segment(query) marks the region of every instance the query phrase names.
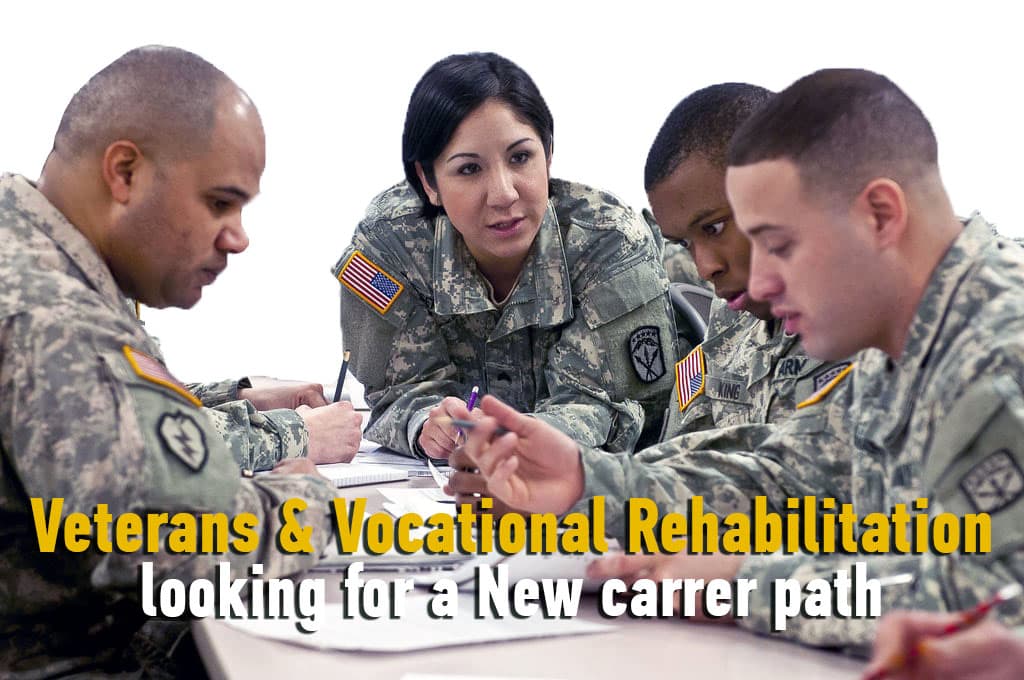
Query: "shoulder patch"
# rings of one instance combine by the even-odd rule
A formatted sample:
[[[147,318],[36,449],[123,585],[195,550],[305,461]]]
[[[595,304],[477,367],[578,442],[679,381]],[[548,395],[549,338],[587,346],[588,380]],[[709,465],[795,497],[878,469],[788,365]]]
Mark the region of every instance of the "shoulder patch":
[[[157,433],[164,446],[173,453],[187,466],[197,472],[202,468],[209,456],[204,433],[191,415],[179,411],[175,414],[167,413],[163,414],[157,425]]]
[[[387,312],[404,289],[404,285],[390,275],[356,249],[341,268],[337,276],[339,281],[376,311],[382,315]]]
[[[694,399],[705,391],[705,361],[702,348],[699,344],[682,360],[675,365],[676,381],[676,388],[680,411],[685,410]]]
[[[123,345],[123,351],[131,367],[138,376],[146,380],[171,390],[197,407],[202,407],[202,402],[197,398],[179,381],[174,377],[162,363],[155,358],[128,345]]]
[[[819,383],[818,377],[815,378],[815,383],[816,391],[809,397],[795,406],[798,410],[812,405],[821,401],[841,382],[847,377],[854,367],[854,363],[847,363],[844,365],[841,364],[827,369],[821,374],[822,376],[829,375],[829,379],[818,387]],[[839,373],[834,373],[837,368]]]
[[[996,513],[1013,503],[1024,494],[1024,472],[1007,449],[1000,449],[991,454],[972,469],[960,482],[960,487],[977,511],[992,514]]]
[[[821,389],[827,385],[833,380],[849,366],[852,362],[842,362],[827,367],[818,373],[813,378],[813,389],[815,392]]]
[[[665,375],[666,369],[660,334],[660,328],[656,326],[643,326],[636,328],[629,336],[629,348],[633,366],[640,380],[646,383],[653,383]]]

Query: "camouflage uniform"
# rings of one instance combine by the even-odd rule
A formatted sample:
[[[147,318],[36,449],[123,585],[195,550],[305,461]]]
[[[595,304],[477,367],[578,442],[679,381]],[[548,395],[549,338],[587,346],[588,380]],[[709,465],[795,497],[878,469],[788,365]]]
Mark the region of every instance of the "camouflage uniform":
[[[616,451],[631,451],[643,434],[652,442],[659,434],[664,405],[671,385],[669,371],[675,356],[673,324],[669,316],[666,279],[648,226],[613,196],[578,184],[553,179],[549,206],[515,288],[504,306],[498,308],[461,237],[445,215],[430,222],[420,216],[421,202],[407,182],[394,186],[374,199],[333,273],[342,281],[341,316],[345,348],[352,350],[350,368],[363,385],[373,409],[366,437],[405,454],[418,454],[417,436],[431,408],[449,395],[465,399],[474,384],[523,412],[531,412],[588,445]],[[357,272],[357,261],[367,279],[345,278]],[[379,291],[370,290],[369,276],[382,286]]]
[[[328,483],[309,476],[285,475],[245,479],[209,414],[164,369],[158,348],[129,310],[114,278],[89,241],[23,177],[0,176],[0,265],[4,286],[0,294],[0,456],[0,669],[33,678],[78,672],[114,672],[153,662],[154,628],[182,629],[182,624],[147,624],[149,637],[138,634],[145,621],[137,601],[140,562],[153,562],[156,580],[214,578],[216,563],[231,562],[233,576],[242,577],[250,563],[263,563],[267,576],[296,572],[311,565],[317,556],[280,554],[273,538],[280,526],[279,507],[286,498],[305,497],[311,505],[300,520],[314,527],[314,539],[322,548],[331,530],[327,505],[336,494]],[[40,552],[29,499],[64,499],[63,516],[76,511],[91,517],[101,502],[115,517],[124,512],[254,513],[261,533],[260,548],[248,554],[104,553],[94,547],[76,554],[64,547],[60,532],[55,553]]]
[[[716,298],[712,304],[706,340],[694,352],[702,356],[686,357],[677,364],[677,369],[689,359],[699,359],[703,367],[703,384],[699,390],[688,390],[677,374],[675,397],[670,405],[666,439],[684,433],[743,424],[775,424],[795,413],[797,405],[826,385],[852,362],[823,362],[807,356],[797,336],[786,334],[778,321],[763,321],[749,313],[731,311],[722,299]]]
[[[915,577],[913,584],[883,588],[884,606],[937,610],[970,608],[1007,583],[1024,580],[1024,276],[1024,252],[1010,242],[994,237],[984,219],[974,216],[933,273],[909,331],[904,351],[899,360],[862,361],[853,372],[856,450],[853,462],[853,502],[860,517],[870,512],[891,512],[893,505],[927,496],[931,513],[990,513],[992,552],[983,555],[919,556],[755,556],[747,559],[738,577],[759,579],[751,601],[751,617],[738,620],[740,625],[762,632],[770,631],[770,582],[776,578],[829,578],[836,569],[864,560],[873,578],[911,572]],[[836,617],[820,620],[792,619],[784,636],[815,645],[846,646],[863,651],[872,639],[876,621],[846,620]],[[1024,610],[1019,599],[998,608],[999,616],[1008,623],[1024,622]]]

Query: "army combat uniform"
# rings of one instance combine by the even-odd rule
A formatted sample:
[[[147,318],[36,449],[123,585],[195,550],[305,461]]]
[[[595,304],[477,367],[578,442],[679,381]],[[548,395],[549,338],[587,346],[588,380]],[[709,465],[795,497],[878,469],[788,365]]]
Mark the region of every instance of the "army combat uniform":
[[[155,343],[131,313],[110,271],[87,239],[23,177],[0,176],[0,270],[4,284],[0,299],[0,574],[0,669],[30,677],[125,670],[160,661],[146,658],[155,650],[137,632],[146,623],[137,601],[140,562],[153,562],[156,583],[171,576],[187,583],[198,577],[213,579],[218,562],[231,562],[233,576],[244,577],[250,563],[263,563],[265,576],[297,572],[313,564],[331,532],[327,505],[336,494],[328,482],[310,476],[274,475],[253,480],[241,478],[236,455],[251,464],[252,449],[230,450],[206,408],[166,370]],[[91,517],[101,503],[115,516],[125,512],[254,514],[262,537],[258,549],[248,554],[105,553],[94,547],[73,554],[63,544],[64,531],[58,532],[56,552],[42,553],[29,503],[39,497],[49,510],[52,499],[64,499],[60,519],[75,511]],[[304,497],[310,505],[300,521],[314,528],[315,554],[285,555],[277,551],[273,537],[281,526],[280,504],[289,497]],[[242,417],[252,423],[260,415],[248,409]]]
[[[466,245],[445,215],[429,221],[420,216],[421,202],[407,182],[394,186],[373,200],[350,245],[332,271],[342,284],[341,315],[345,348],[352,350],[351,369],[364,386],[373,409],[365,437],[402,453],[419,455],[417,438],[430,409],[448,395],[466,399],[474,384],[523,412],[530,412],[587,445],[614,451],[630,451],[641,438],[656,440],[671,383],[668,369],[675,360],[673,323],[668,313],[667,284],[658,249],[645,222],[613,196],[581,185],[553,179],[549,205],[515,288],[503,304],[496,304]]]
[[[985,554],[861,556],[756,556],[748,558],[737,576],[758,579],[759,588],[751,594],[751,616],[737,620],[740,625],[762,632],[770,631],[770,583],[777,578],[830,578],[835,569],[866,561],[870,578],[912,574],[913,583],[883,587],[885,610],[895,607],[934,610],[956,610],[974,606],[1008,583],[1024,582],[1024,256],[1017,246],[994,236],[983,219],[975,215],[933,272],[910,328],[903,353],[897,361],[876,354],[854,368],[851,411],[855,414],[852,492],[856,513],[891,512],[893,505],[927,496],[931,513],[988,513],[991,518],[991,551]],[[793,618],[782,635],[814,645],[851,647],[863,651],[873,638],[876,621],[833,617],[826,619]],[[1024,618],[1019,598],[1000,607],[997,614],[1007,623],[1019,624]]]
[[[744,424],[775,424],[793,414],[798,406],[827,385],[850,365],[851,361],[825,362],[807,356],[797,336],[785,333],[780,320],[763,321],[749,313],[731,311],[722,299],[717,298],[713,301],[706,340],[676,365],[674,399],[670,407],[665,439],[685,433]]]

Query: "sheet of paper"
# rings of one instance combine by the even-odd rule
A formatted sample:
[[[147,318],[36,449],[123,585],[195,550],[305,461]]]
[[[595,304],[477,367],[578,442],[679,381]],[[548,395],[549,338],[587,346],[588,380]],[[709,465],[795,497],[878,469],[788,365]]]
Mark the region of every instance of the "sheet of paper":
[[[390,488],[380,487],[377,491],[389,501],[383,505],[396,518],[404,514],[414,513],[426,518],[437,513],[456,514],[456,507],[453,498],[444,494],[435,488]]]
[[[573,619],[545,619],[540,611],[533,617],[521,619],[513,617],[497,619],[485,611],[485,618],[475,618],[474,597],[468,594],[459,596],[459,613],[452,619],[439,619],[429,616],[427,605],[432,596],[426,593],[410,593],[405,597],[406,608],[405,615],[397,619],[383,618],[369,621],[358,617],[343,618],[344,607],[341,603],[325,605],[317,632],[304,634],[297,630],[293,620],[223,620],[226,624],[256,636],[280,640],[316,648],[350,651],[398,652],[508,640],[605,632],[615,628],[610,625]]]

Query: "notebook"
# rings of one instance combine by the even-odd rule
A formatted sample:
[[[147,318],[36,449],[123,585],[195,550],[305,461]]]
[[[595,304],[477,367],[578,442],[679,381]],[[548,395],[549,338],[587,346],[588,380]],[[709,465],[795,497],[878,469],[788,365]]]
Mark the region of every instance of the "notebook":
[[[405,480],[409,477],[405,469],[391,468],[382,465],[370,464],[337,463],[317,465],[317,471],[332,481],[336,487],[344,487]]]

